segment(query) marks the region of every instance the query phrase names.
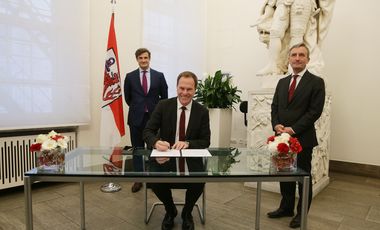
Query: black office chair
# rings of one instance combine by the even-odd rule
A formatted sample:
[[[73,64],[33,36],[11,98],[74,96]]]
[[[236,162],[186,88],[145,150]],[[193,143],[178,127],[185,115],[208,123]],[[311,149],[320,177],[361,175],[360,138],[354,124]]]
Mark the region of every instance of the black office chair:
[[[148,210],[148,202],[147,191],[149,187],[149,183],[144,183],[145,197],[144,195],[145,209],[145,223],[148,224],[154,210],[156,206],[160,205],[164,205],[163,204],[162,202],[154,202],[151,207],[149,211]],[[205,224],[206,201],[205,194],[205,186],[202,195],[202,205],[200,205],[199,206],[198,201],[195,205],[198,211],[200,218],[202,224]],[[173,184],[172,189],[187,189],[181,184]],[[175,205],[182,205],[182,206],[186,203],[184,202],[174,202]]]
[[[148,224],[154,210],[156,206],[161,205],[163,205],[163,203],[159,201],[153,203],[149,211],[148,210],[148,191],[146,191],[150,188],[149,183],[144,183],[144,192],[145,212],[145,223]],[[202,195],[202,205],[201,205],[197,202],[195,205],[198,211],[200,218],[201,224],[205,224],[206,204],[205,188],[205,184]],[[183,184],[180,183],[178,184],[173,183],[172,189],[186,189]],[[182,205],[182,206],[186,203],[181,201],[182,202],[175,201],[174,204],[177,205]],[[144,168],[146,168],[149,161],[147,158],[145,162],[144,160]],[[204,166],[206,167],[207,163],[207,159],[208,158],[204,159]],[[206,169],[207,168],[203,169],[206,170]]]
[[[242,113],[244,113],[244,125],[247,126],[247,119],[248,105],[248,101],[243,101],[240,103],[240,107],[239,108]]]

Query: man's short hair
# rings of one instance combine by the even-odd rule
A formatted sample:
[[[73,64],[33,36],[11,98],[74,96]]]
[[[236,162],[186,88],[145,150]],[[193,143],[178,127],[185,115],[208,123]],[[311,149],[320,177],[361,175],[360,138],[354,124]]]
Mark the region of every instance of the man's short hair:
[[[288,55],[289,56],[291,51],[295,48],[297,48],[304,47],[307,51],[307,58],[310,59],[310,52],[308,47],[303,43],[298,43],[300,44],[296,44],[292,46],[289,50]]]
[[[180,73],[177,78],[177,87],[180,79],[181,78],[192,78],[194,82],[195,90],[197,87],[198,79],[196,75],[192,72],[188,71],[183,71],[185,72]]]
[[[135,55],[136,59],[142,54],[144,53],[148,53],[149,59],[151,56],[151,54],[149,50],[145,48],[140,48],[135,51]]]

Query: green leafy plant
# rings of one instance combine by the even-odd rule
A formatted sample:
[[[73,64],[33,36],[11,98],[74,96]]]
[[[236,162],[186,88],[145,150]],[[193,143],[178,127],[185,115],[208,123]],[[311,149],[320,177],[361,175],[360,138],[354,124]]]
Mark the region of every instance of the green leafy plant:
[[[209,108],[234,108],[235,110],[234,104],[241,102],[240,94],[242,90],[238,90],[237,87],[232,84],[232,76],[229,74],[223,73],[219,69],[213,76],[208,75],[206,79],[198,81],[197,91],[195,95],[196,101],[200,102],[205,106]]]

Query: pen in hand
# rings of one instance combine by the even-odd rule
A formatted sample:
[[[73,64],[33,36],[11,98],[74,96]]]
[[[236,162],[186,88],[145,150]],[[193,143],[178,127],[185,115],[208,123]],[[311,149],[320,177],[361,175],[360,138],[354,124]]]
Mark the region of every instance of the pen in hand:
[[[170,149],[171,147],[170,148],[170,143],[166,141],[164,141],[160,140],[156,142],[155,147],[158,151],[166,151]]]
[[[169,150],[170,148],[170,143],[166,141],[158,140],[160,141],[157,141],[154,147],[159,151],[164,151],[162,152]],[[164,164],[166,162],[170,160],[170,158],[168,157],[156,157],[156,161],[160,164]]]

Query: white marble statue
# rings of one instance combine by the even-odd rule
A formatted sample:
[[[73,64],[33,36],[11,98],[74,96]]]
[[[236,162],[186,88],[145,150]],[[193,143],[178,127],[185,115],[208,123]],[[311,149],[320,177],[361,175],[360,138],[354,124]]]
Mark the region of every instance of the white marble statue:
[[[289,47],[299,43],[305,43],[310,51],[310,61],[308,65],[308,70],[318,76],[322,76],[322,69],[324,65],[321,53],[321,44],[326,35],[329,24],[331,20],[333,7],[336,0],[265,0],[265,3],[261,11],[261,15],[255,25],[259,33],[260,41],[267,45],[269,52],[269,63],[256,74],[261,76],[272,75],[281,75],[288,72],[288,65],[287,56]]]

